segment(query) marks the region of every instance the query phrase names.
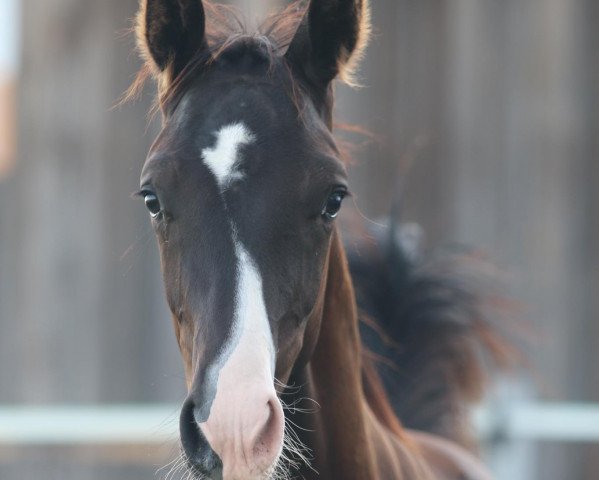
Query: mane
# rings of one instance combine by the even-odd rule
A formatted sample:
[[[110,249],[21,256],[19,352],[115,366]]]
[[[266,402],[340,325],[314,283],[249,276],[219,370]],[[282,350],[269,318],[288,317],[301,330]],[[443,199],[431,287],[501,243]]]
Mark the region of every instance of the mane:
[[[371,239],[349,252],[349,261],[360,310],[366,392],[369,400],[384,397],[384,407],[375,412],[380,419],[388,419],[392,412],[407,428],[428,432],[447,438],[471,450],[476,450],[476,443],[470,423],[469,407],[480,400],[484,392],[489,374],[497,368],[508,368],[526,362],[518,347],[511,339],[513,327],[508,324],[511,314],[517,312],[517,305],[500,293],[493,277],[494,269],[475,251],[465,250],[422,256],[408,250],[406,245],[389,241],[388,231],[374,233]]]

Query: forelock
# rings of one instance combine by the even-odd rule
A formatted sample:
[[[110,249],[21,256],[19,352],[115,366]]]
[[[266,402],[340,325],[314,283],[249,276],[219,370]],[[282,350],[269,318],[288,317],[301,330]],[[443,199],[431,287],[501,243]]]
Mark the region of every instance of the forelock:
[[[282,57],[291,42],[306,11],[308,1],[296,0],[282,11],[268,16],[255,33],[249,31],[238,8],[227,5],[215,4],[207,0],[203,0],[206,17],[206,38],[208,47],[196,53],[175,79],[167,82],[165,73],[157,72],[148,59],[148,53],[142,50],[141,54],[145,61],[135,80],[123,97],[123,102],[133,98],[140,93],[149,77],[153,77],[157,80],[158,90],[156,107],[164,111],[176,104],[192,79],[196,77],[201,70],[242,42],[254,41],[260,50],[266,53],[271,64]],[[140,29],[138,24],[136,32],[139,36]],[[138,42],[141,46],[144,42]]]

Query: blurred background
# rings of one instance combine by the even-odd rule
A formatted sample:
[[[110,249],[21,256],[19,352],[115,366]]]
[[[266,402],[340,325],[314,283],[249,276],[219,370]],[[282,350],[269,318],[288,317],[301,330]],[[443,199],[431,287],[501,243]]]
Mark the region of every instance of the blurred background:
[[[499,480],[590,480],[599,478],[599,385],[599,188],[599,1],[587,0],[372,0],[375,34],[361,72],[362,90],[338,89],[337,119],[369,129],[377,136],[356,152],[351,174],[357,204],[364,216],[375,220],[388,213],[401,168],[404,174],[403,221],[417,222],[425,229],[427,246],[456,242],[482,248],[506,274],[510,294],[525,306],[524,317],[533,325],[529,372],[500,379],[489,400],[484,452]],[[139,172],[158,125],[146,115],[152,100],[151,89],[138,101],[112,110],[140,66],[128,29],[138,0],[0,0],[0,479],[123,480],[158,478],[175,445],[169,438],[177,426],[177,406],[184,398],[183,372],[164,299],[154,238],[143,204],[128,198],[138,185]],[[82,418],[96,417],[100,430],[109,406],[130,405],[122,423],[154,419],[145,442],[114,431],[103,440],[81,423],[81,431],[70,434],[59,418],[73,421],[74,405],[83,406]],[[285,2],[273,0],[235,1],[252,21]],[[509,423],[519,405],[521,423]]]

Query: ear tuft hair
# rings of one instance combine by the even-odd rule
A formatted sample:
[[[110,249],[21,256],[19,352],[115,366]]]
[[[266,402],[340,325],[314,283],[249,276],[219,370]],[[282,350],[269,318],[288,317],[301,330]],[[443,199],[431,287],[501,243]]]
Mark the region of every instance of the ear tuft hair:
[[[353,88],[358,88],[362,86],[357,80],[357,75],[360,64],[363,59],[371,37],[372,32],[370,0],[363,0],[361,8],[361,13],[358,31],[358,37],[353,51],[349,52],[345,51],[345,60],[341,59],[338,65],[339,73],[338,77],[344,83]]]
[[[136,20],[136,25],[135,29],[138,49],[142,58],[153,75],[160,82],[168,82],[173,80],[198,50],[206,47],[205,32],[205,16],[203,2],[199,0],[140,0],[140,5]]]

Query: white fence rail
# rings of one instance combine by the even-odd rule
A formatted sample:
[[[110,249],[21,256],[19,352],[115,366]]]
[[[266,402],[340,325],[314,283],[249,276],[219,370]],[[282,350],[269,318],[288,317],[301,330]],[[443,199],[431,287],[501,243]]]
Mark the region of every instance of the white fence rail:
[[[58,445],[81,444],[154,444],[177,439],[178,433],[178,407],[173,405],[123,405],[119,406],[72,406],[23,408],[19,407],[0,407],[0,444],[19,445]]]
[[[568,442],[599,442],[599,404],[537,403],[524,403],[522,404],[508,404],[493,409],[487,408],[477,411],[474,418],[482,438],[489,439],[522,440]]]
[[[97,406],[21,407],[0,407],[0,445],[59,445],[82,444],[153,444],[176,440],[178,435],[178,407],[174,405],[124,405],[120,406]],[[516,404],[478,410],[474,415],[481,437],[490,440],[534,440],[569,442],[599,442],[599,404],[532,403]]]

